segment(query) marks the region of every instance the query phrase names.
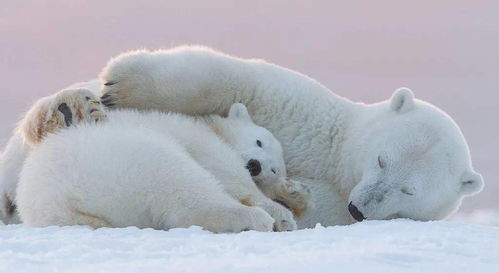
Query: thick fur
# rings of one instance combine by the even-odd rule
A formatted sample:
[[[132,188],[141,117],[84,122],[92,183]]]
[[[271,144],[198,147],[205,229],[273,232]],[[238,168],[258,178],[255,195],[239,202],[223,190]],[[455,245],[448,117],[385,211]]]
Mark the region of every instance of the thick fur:
[[[100,75],[104,87],[102,91],[105,105],[118,108],[153,109],[191,114],[226,114],[234,101],[244,103],[248,108],[255,123],[270,130],[282,144],[289,177],[309,185],[315,209],[306,211],[298,220],[299,227],[312,227],[317,223],[328,225],[352,223],[354,219],[387,219],[397,217],[405,217],[421,220],[442,219],[458,208],[464,196],[479,192],[483,185],[482,177],[473,170],[467,145],[458,127],[448,115],[428,103],[414,99],[412,92],[407,89],[398,89],[390,100],[372,105],[357,104],[336,95],[317,82],[302,74],[259,60],[247,60],[233,57],[202,47],[181,47],[151,52],[143,50],[124,53],[111,60]]]
[[[73,88],[71,89],[63,90],[53,95],[39,99],[30,109],[19,123],[0,158],[0,219],[5,223],[19,223],[19,219],[17,214],[15,201],[16,197],[16,190],[19,179],[19,175],[22,169],[24,162],[32,148],[41,142],[48,134],[55,133],[74,124],[85,123],[93,123],[107,120],[104,108],[101,104],[99,98],[95,93],[85,88]]]
[[[308,190],[297,182],[281,177],[286,174],[282,158],[282,149],[271,133],[253,123],[244,105],[234,103],[227,119],[216,116],[192,118],[178,114],[142,113],[135,111],[119,111],[109,113],[112,120],[96,125],[93,119],[86,123],[86,116],[76,124],[65,130],[56,129],[43,133],[43,141],[32,143],[21,173],[16,201],[22,219],[26,224],[36,226],[85,224],[95,227],[108,226],[112,227],[133,225],[141,227],[167,228],[198,225],[215,232],[235,232],[247,229],[267,230],[275,220],[274,229],[279,231],[296,229],[296,225],[289,211],[263,195],[254,184],[245,167],[247,162],[241,154],[253,159],[257,158],[274,171],[264,177],[260,175],[256,183],[264,185],[269,197],[283,202],[297,214],[306,208]],[[81,89],[68,89],[56,94],[37,103],[20,124],[19,134],[27,139],[31,131],[26,129],[25,123],[43,124],[48,122],[35,121],[41,116],[38,111],[53,112],[67,104],[65,99],[91,101],[87,96],[81,96]],[[261,146],[255,151],[256,140],[269,146],[265,151]],[[74,111],[82,111],[77,107],[64,112],[63,120]],[[247,207],[262,207],[267,213]],[[297,188],[306,194],[297,195]],[[86,115],[95,114],[94,109]]]
[[[30,145],[36,144],[42,141],[47,134],[57,132],[59,129],[69,127],[74,123],[89,122],[96,122],[105,120],[106,116],[102,105],[99,98],[89,90],[85,89],[70,89],[70,92],[59,92],[54,95],[43,98],[39,100],[34,104],[21,122],[17,130],[21,130],[25,142]]]

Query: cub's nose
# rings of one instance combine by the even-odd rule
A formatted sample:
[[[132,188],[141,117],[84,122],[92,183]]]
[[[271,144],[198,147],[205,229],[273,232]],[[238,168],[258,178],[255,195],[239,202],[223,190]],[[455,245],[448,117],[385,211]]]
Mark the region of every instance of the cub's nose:
[[[350,202],[348,206],[348,209],[350,213],[354,219],[360,222],[366,219],[363,214],[359,211],[357,207]]]
[[[249,171],[251,176],[258,176],[261,172],[262,171],[261,164],[258,160],[252,159],[250,160],[249,160],[246,167]]]

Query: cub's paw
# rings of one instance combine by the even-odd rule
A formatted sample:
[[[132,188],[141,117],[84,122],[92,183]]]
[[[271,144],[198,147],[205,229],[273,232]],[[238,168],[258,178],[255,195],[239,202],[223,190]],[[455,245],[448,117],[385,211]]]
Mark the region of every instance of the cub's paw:
[[[266,232],[273,230],[274,220],[269,214],[262,209],[257,207],[244,207],[245,212],[245,216],[243,216],[240,222],[236,223],[238,227],[235,230],[235,232],[245,231],[252,230]]]
[[[289,210],[282,205],[270,200],[259,207],[263,208],[275,220],[273,228],[274,231],[291,231],[297,229],[297,225],[290,210]]]
[[[35,144],[41,142],[49,133],[54,133],[63,128],[76,124],[84,122],[90,123],[103,121],[107,118],[103,106],[99,101],[98,97],[89,90],[85,89],[65,89],[51,96],[40,99],[28,112],[22,121],[19,128],[26,141],[31,144]]]
[[[286,205],[289,209],[293,211],[293,214],[297,217],[301,216],[305,210],[311,206],[311,201],[310,203],[311,196],[311,192],[308,186],[304,184],[294,180],[287,178],[278,184],[278,188],[276,192],[275,200]]]
[[[98,122],[103,121],[107,119],[107,116],[100,101],[95,99],[89,101],[90,111],[89,109],[90,120],[93,121]]]
[[[213,212],[204,213],[198,222],[186,224],[189,226],[193,224],[199,225],[208,230],[217,233],[235,233],[252,230],[265,232],[272,231],[274,222],[274,219],[266,212],[263,209],[256,207],[238,206],[238,207],[227,209],[223,208],[216,211],[216,214],[213,218],[208,215]]]

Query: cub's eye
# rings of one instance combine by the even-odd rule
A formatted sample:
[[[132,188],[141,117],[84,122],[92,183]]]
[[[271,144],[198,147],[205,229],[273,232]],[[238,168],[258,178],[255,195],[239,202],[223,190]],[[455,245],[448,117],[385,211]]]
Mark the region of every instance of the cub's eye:
[[[386,165],[385,161],[380,157],[382,156],[378,156],[378,164],[381,169],[383,169],[387,166]]]
[[[89,101],[91,98],[87,96],[85,97],[86,101]]]
[[[256,143],[258,147],[262,147],[262,142],[259,140],[257,140]]]

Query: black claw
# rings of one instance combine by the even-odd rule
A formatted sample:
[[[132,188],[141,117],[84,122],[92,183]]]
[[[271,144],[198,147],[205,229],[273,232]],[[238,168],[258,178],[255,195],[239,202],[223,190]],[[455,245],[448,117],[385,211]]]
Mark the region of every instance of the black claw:
[[[102,101],[102,105],[103,104],[106,106],[108,106],[112,104],[115,104],[115,101],[113,100],[104,100],[106,101]]]
[[[101,102],[103,104],[106,106],[111,107],[109,106],[114,106],[115,102],[115,100],[111,97],[107,97],[109,98],[102,99]]]
[[[109,95],[108,94],[105,98],[105,96],[101,97],[101,102],[103,103],[110,102],[115,99]]]
[[[273,201],[280,204],[285,207],[285,208],[290,209],[290,208],[287,204],[280,200],[274,199],[273,200]]]
[[[103,85],[108,86],[110,86],[115,84],[117,82],[107,82]]]
[[[66,126],[69,127],[72,123],[72,114],[71,110],[67,104],[65,103],[63,103],[59,105],[58,110],[59,111],[64,115],[64,118]]]
[[[101,100],[106,99],[111,96],[109,93],[104,94],[102,97],[101,95]]]

